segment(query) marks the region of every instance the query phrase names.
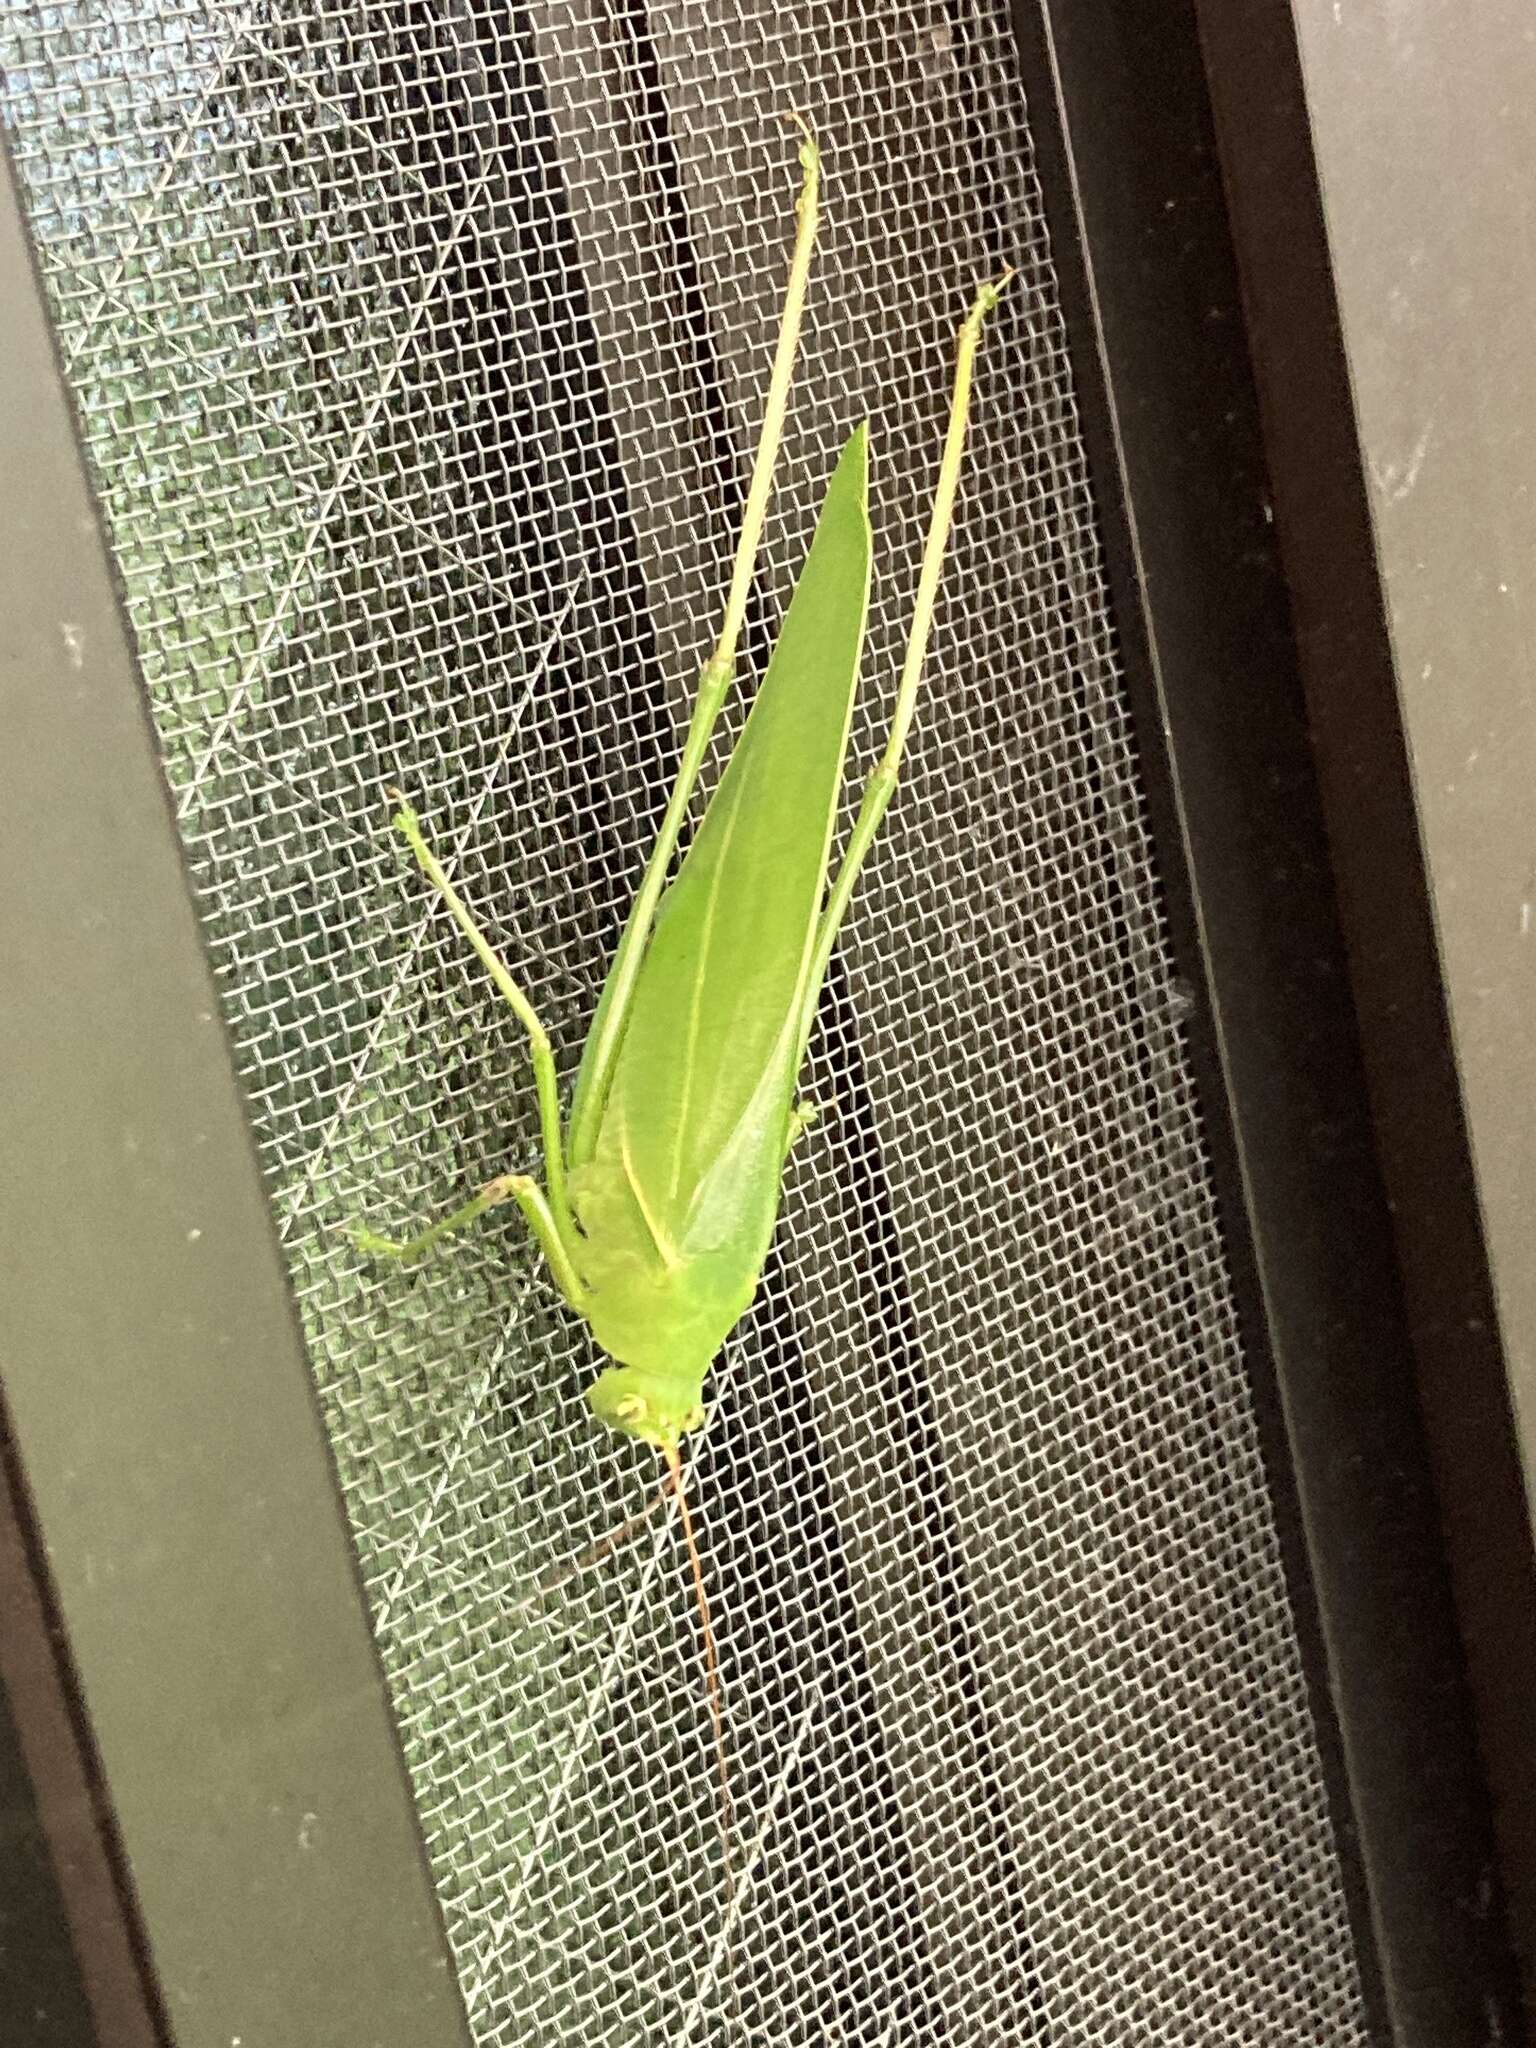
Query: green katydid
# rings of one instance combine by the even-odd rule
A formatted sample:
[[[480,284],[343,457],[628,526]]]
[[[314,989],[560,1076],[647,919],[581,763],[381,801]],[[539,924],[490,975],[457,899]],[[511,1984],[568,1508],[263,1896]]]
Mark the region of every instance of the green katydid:
[[[908,644],[886,750],[870,777],[840,864],[830,869],[870,588],[866,426],[855,429],[832,474],[807,558],[748,719],[673,879],[668,877],[714,726],[730,686],[783,428],[817,226],[821,161],[809,128],[797,116],[803,179],[785,304],[722,628],[702,673],[675,784],[587,1036],[570,1106],[563,1118],[552,1048],[530,1002],[493,950],[428,846],[415,812],[403,801],[393,821],[528,1035],[539,1107],[544,1176],[502,1175],[453,1214],[405,1244],[357,1232],[363,1250],[409,1259],[508,1199],[520,1208],[559,1291],[612,1360],[586,1392],[597,1419],[661,1452],[682,1521],[702,1623],[709,1702],[720,1769],[729,1894],[729,1795],[713,1631],[682,1478],[679,1442],[702,1423],[708,1369],[755,1294],[778,1213],[786,1156],[812,1114],[795,1095],[827,965],[863,862],[895,789],[928,642],[961,465],[973,364],[983,322],[1013,272],[981,287],[960,329],[949,422]]]

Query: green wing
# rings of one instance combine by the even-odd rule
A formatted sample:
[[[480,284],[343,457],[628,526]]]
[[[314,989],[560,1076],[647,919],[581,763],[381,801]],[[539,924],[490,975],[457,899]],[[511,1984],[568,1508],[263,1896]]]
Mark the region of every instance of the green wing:
[[[841,787],[868,601],[867,432],[862,426],[849,440],[830,483],[811,547],[758,697],[692,844],[662,903],[637,982],[591,1158],[572,1177],[594,1333],[611,1354],[633,1364],[665,1335],[673,1362],[686,1327],[688,1349],[708,1343],[705,1364],[753,1293],[775,1218],[804,1006]]]

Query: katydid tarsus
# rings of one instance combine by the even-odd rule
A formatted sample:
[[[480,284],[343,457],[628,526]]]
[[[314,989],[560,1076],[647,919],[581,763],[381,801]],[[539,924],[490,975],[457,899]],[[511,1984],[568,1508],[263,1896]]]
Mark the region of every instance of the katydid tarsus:
[[[732,1899],[730,1793],[715,1637],[683,1479],[680,1442],[703,1422],[706,1373],[755,1294],[778,1212],[787,1154],[812,1114],[795,1096],[824,976],[863,863],[895,790],[930,634],[963,453],[973,364],[984,320],[1013,273],[981,286],[960,328],[947,434],[890,732],[835,871],[831,860],[871,582],[866,426],[853,431],[830,481],[809,551],[754,705],[675,875],[671,870],[715,724],[731,685],[784,425],[818,220],[821,160],[809,127],[796,115],[802,183],[784,308],[722,626],[700,678],[677,777],[595,1012],[567,1111],[562,1110],[553,1050],[532,1005],[475,923],[403,798],[393,822],[528,1035],[538,1103],[544,1177],[501,1175],[444,1220],[403,1244],[359,1230],[363,1250],[408,1259],[507,1200],[519,1206],[558,1290],[612,1360],[586,1392],[597,1419],[660,1452],[682,1524],[703,1638],[708,1703],[719,1771],[728,1912]]]

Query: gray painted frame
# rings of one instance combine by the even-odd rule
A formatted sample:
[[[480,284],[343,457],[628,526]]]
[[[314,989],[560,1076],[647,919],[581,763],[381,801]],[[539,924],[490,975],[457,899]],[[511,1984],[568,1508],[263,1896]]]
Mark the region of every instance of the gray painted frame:
[[[0,819],[0,1027],[9,1081],[0,1098],[0,1229],[9,1264],[0,1327],[11,1453],[25,1475],[34,1575],[44,1559],[60,1636],[50,1647],[77,1708],[77,1747],[95,1773],[102,1852],[122,1873],[122,1921],[107,1931],[120,1962],[125,1934],[142,1955],[160,2028],[183,2048],[277,2041],[369,2048],[461,2048],[467,2036],[340,1504],[131,651],[52,345],[9,164],[0,156],[0,672],[8,772]],[[103,2041],[143,2038],[146,2014],[101,2008],[95,2020]],[[72,1913],[77,1959],[91,1921]],[[18,1714],[49,1689],[11,1694]]]
[[[1373,465],[1353,408],[1337,304],[1350,290],[1325,239],[1313,124],[1288,0],[1015,0],[1034,99],[1061,109],[1061,135],[1038,128],[1059,264],[1070,285],[1080,385],[1159,844],[1167,867],[1174,938],[1209,1011],[1191,1024],[1240,1303],[1376,2036],[1410,2048],[1527,2039],[1517,1971],[1533,1959],[1536,1759],[1528,1728],[1536,1626],[1536,1562],[1447,1004],[1455,992],[1435,943],[1436,852],[1419,838],[1387,618],[1413,561],[1376,558],[1366,500]],[[1337,116],[1410,131],[1380,48],[1334,85]],[[1410,234],[1377,174],[1353,188],[1358,218]],[[1446,16],[1422,56],[1448,66],[1467,40]],[[1479,546],[1453,490],[1440,511],[1472,562]],[[1520,160],[1523,134],[1511,124],[1492,184]],[[1389,45],[1414,4],[1357,38]],[[1493,235],[1482,253],[1489,286],[1510,238]],[[1319,44],[1340,10],[1317,0]],[[1505,1113],[1525,1110],[1508,1070]]]
[[[1536,81],[1527,10],[1499,1],[1477,11],[1475,34],[1456,11],[1408,0],[1383,12],[1315,0],[1196,0],[1249,328],[1273,502],[1346,944],[1346,983],[1356,1014],[1411,1353],[1497,1853],[1454,1889],[1431,1841],[1416,1873],[1423,1895],[1452,1898],[1468,1954],[1503,1903],[1522,1978],[1525,2032],[1536,2022],[1536,1542],[1529,1489],[1533,1315],[1529,1222],[1536,1205],[1536,1128],[1531,1117],[1536,919],[1528,765],[1533,757],[1529,647],[1532,399],[1526,367],[1536,282],[1528,234],[1536,159],[1522,86]]]

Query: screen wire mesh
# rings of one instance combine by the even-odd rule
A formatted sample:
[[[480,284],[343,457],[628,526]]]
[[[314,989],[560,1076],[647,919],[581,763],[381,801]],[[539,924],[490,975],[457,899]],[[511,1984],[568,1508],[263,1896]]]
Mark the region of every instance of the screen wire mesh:
[[[5,11],[6,116],[259,1137],[476,2043],[1345,2045],[1365,2039],[1351,1940],[1183,1043],[1190,1006],[1163,925],[1024,105],[1003,4],[443,0],[52,0]],[[747,701],[842,433],[872,417],[877,579],[856,758],[869,759],[890,699],[936,462],[954,327],[974,281],[1010,259],[1022,273],[984,352],[969,475],[910,771],[833,971],[808,1083],[827,1113],[797,1151],[762,1299],[721,1360],[692,1471],[721,1642],[738,1823],[734,1940],[726,1944],[712,1766],[689,1587],[668,1513],[573,1578],[560,1566],[642,1505],[656,1484],[651,1455],[597,1432],[579,1399],[593,1362],[507,1211],[414,1273],[370,1268],[339,1233],[351,1218],[398,1229],[536,1153],[531,1088],[520,1036],[387,832],[386,785],[402,784],[552,1029],[567,1077],[665,792],[689,689],[716,623],[784,276],[795,176],[786,105],[807,110],[826,144],[829,208],[785,461],[743,667]]]

